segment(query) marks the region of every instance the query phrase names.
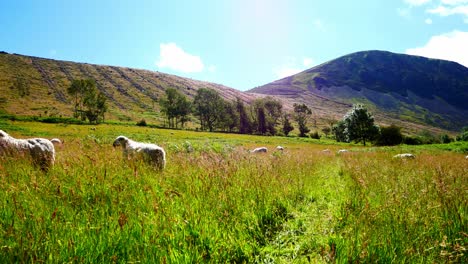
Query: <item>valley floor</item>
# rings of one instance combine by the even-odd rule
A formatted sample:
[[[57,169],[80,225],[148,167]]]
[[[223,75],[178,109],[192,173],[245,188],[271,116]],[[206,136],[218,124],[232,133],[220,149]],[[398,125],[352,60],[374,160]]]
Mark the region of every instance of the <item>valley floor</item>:
[[[65,143],[56,149],[56,165],[47,173],[38,170],[22,157],[0,157],[0,262],[81,262],[90,263],[131,262],[154,263],[226,263],[292,263],[405,262],[432,263],[451,262],[466,263],[468,242],[467,217],[468,160],[461,153],[439,149],[435,146],[376,148],[309,139],[195,132],[119,125],[84,126],[0,121],[0,128],[19,138],[30,137],[61,138]],[[123,161],[121,149],[111,147],[113,140],[120,134],[139,141],[156,143],[167,151],[167,167],[160,173],[140,161]],[[417,158],[409,160],[393,159],[394,154],[412,152]],[[269,148],[267,153],[248,153],[250,149],[262,146]],[[452,144],[453,149],[468,151],[468,146]],[[284,146],[284,151],[275,151],[277,145]],[[351,151],[337,154],[343,147]]]

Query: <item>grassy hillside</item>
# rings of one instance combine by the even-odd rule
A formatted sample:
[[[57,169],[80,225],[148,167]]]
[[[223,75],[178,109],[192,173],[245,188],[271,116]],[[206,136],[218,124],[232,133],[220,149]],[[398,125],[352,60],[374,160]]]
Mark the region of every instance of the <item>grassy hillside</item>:
[[[468,239],[466,203],[468,178],[465,154],[440,150],[437,146],[380,148],[365,148],[353,145],[325,145],[323,141],[297,138],[269,137],[153,129],[133,126],[101,125],[92,130],[87,126],[65,125],[1,121],[0,128],[17,137],[39,136],[62,138],[66,144],[58,149],[56,167],[44,174],[22,159],[0,156],[0,263],[18,262],[157,263],[253,263],[297,263],[400,262],[423,263],[466,262]],[[168,162],[164,172],[155,172],[144,164],[123,162],[121,150],[112,148],[112,141],[121,134],[137,140],[156,142],[166,149]],[[285,146],[285,151],[253,155],[246,150],[259,146],[266,146],[271,150],[277,145]],[[394,160],[391,156],[402,152],[416,153],[415,160]],[[347,148],[352,151],[344,155],[334,155],[339,148]],[[468,147],[457,145],[458,151],[467,153]],[[194,151],[187,151],[190,144]],[[328,147],[329,153],[321,152]]]
[[[158,72],[120,67],[71,62],[39,58],[37,57],[0,53],[0,111],[16,115],[41,116],[71,116],[73,108],[71,104],[71,97],[67,94],[66,90],[74,79],[92,78],[96,81],[98,89],[106,95],[110,107],[108,115],[109,119],[126,121],[131,120],[135,121],[144,118],[148,120],[159,120],[160,116],[157,100],[163,95],[166,88],[172,87],[177,89],[186,95],[192,97],[200,87],[216,89],[226,99],[234,99],[238,97],[250,103],[254,96],[217,84],[194,80]]]
[[[376,112],[386,118],[434,126],[447,129],[457,130],[468,124],[468,72],[468,68],[454,62],[400,54],[382,51],[363,51],[344,56],[289,77],[252,89],[251,92],[284,96],[298,100],[309,101],[311,105],[316,104],[317,98],[343,104],[364,103]]]

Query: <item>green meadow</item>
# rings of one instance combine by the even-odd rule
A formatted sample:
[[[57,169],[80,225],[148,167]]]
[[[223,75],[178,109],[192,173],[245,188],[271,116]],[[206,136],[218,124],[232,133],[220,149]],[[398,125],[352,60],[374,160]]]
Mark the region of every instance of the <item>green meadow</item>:
[[[446,145],[385,147],[379,148],[337,143],[333,141],[288,137],[270,137],[160,129],[119,124],[103,124],[98,126],[49,124],[29,122],[0,121],[0,128],[16,138],[38,137],[63,139],[64,145],[56,148],[56,164],[49,172],[43,172],[32,166],[30,161],[20,158],[0,157],[0,263],[331,263],[467,263],[468,231],[467,215],[468,187],[468,144],[457,142]],[[157,143],[167,151],[166,169],[159,173],[143,163],[123,160],[121,148],[112,148],[112,141],[120,134],[138,141]],[[414,160],[394,160],[393,155],[409,151],[417,156]],[[269,153],[254,154],[247,151],[258,146],[268,146]],[[338,149],[348,148],[350,153],[336,154]],[[279,144],[285,148],[284,152],[274,151]]]

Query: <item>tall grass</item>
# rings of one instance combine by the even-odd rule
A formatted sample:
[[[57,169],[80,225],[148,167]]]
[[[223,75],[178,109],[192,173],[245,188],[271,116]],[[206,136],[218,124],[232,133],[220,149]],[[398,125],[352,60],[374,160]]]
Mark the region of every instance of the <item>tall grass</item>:
[[[276,137],[262,137],[151,129],[142,127],[100,125],[95,129],[89,126],[23,123],[8,123],[5,130],[28,135],[63,138],[65,143],[63,148],[57,148],[57,165],[47,173],[40,172],[26,160],[0,156],[0,263],[21,262],[149,263],[246,262],[268,263],[339,262],[466,262],[467,231],[466,227],[467,165],[461,154],[418,148],[416,160],[394,160],[390,158],[398,150],[390,148],[374,149],[356,147],[353,152],[341,156],[321,152],[324,147],[336,151],[338,147],[318,145],[314,142]],[[112,148],[112,140],[121,133],[137,140],[157,142],[167,150],[167,168],[162,172],[157,172],[141,162],[123,162],[121,150]],[[272,149],[277,145],[286,146],[285,152],[252,155],[246,150],[262,144]]]
[[[394,160],[378,153],[370,153],[357,157],[347,157],[343,164],[345,173],[354,181],[350,187],[352,194],[342,207],[338,224],[339,236],[332,238],[331,243],[336,245],[338,262],[354,262],[359,261],[385,263],[394,262],[429,263],[454,262],[467,263],[466,248],[468,240],[467,227],[467,207],[468,165],[462,156],[445,153],[428,155],[423,153],[419,154],[416,160]]]

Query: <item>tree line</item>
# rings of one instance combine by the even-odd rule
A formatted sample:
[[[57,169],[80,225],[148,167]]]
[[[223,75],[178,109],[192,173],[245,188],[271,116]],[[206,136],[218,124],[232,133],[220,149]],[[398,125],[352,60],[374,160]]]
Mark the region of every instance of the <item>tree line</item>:
[[[295,120],[299,125],[300,136],[305,136],[310,130],[308,127],[308,120],[312,113],[311,109],[306,104],[294,104],[294,109],[292,113],[285,112],[281,102],[271,97],[260,98],[253,101],[250,106],[244,104],[242,100],[238,98],[231,101],[223,99],[218,92],[212,89],[206,88],[202,88],[198,89],[192,102],[175,88],[169,88],[165,90],[165,94],[159,101],[160,108],[166,119],[167,123],[170,128],[183,128],[186,122],[190,120],[190,115],[196,116],[200,124],[200,130],[209,131],[215,131],[234,132],[244,134],[273,135],[287,135],[294,129],[291,120]]]
[[[199,129],[205,131],[214,131],[231,132],[243,134],[276,135],[288,136],[294,129],[292,121],[297,124],[298,136],[303,137],[310,136],[319,139],[318,131],[310,134],[309,123],[313,111],[304,103],[294,104],[292,113],[285,111],[281,102],[271,97],[258,98],[248,105],[238,98],[230,101],[223,99],[216,90],[205,88],[198,89],[193,101],[174,88],[167,88],[163,97],[158,100],[161,112],[165,117],[167,126],[171,128],[184,128],[187,122],[192,121],[198,121],[200,125]],[[340,120],[330,122],[330,127],[325,127],[321,130],[327,137],[330,133],[337,142],[356,142],[365,145],[369,142],[379,145],[418,144],[448,143],[454,140],[445,134],[438,138],[432,135],[425,135],[417,137],[403,136],[401,128],[394,125],[386,127],[380,127],[376,125],[373,116],[364,105],[357,104]],[[66,92],[73,97],[73,117],[83,121],[87,120],[91,123],[99,123],[104,121],[104,116],[108,109],[106,96],[97,89],[96,82],[91,79],[73,80]],[[460,136],[455,140],[468,141],[468,128],[465,127]],[[19,78],[16,84],[18,86],[24,86]],[[192,116],[198,119],[193,120]]]

